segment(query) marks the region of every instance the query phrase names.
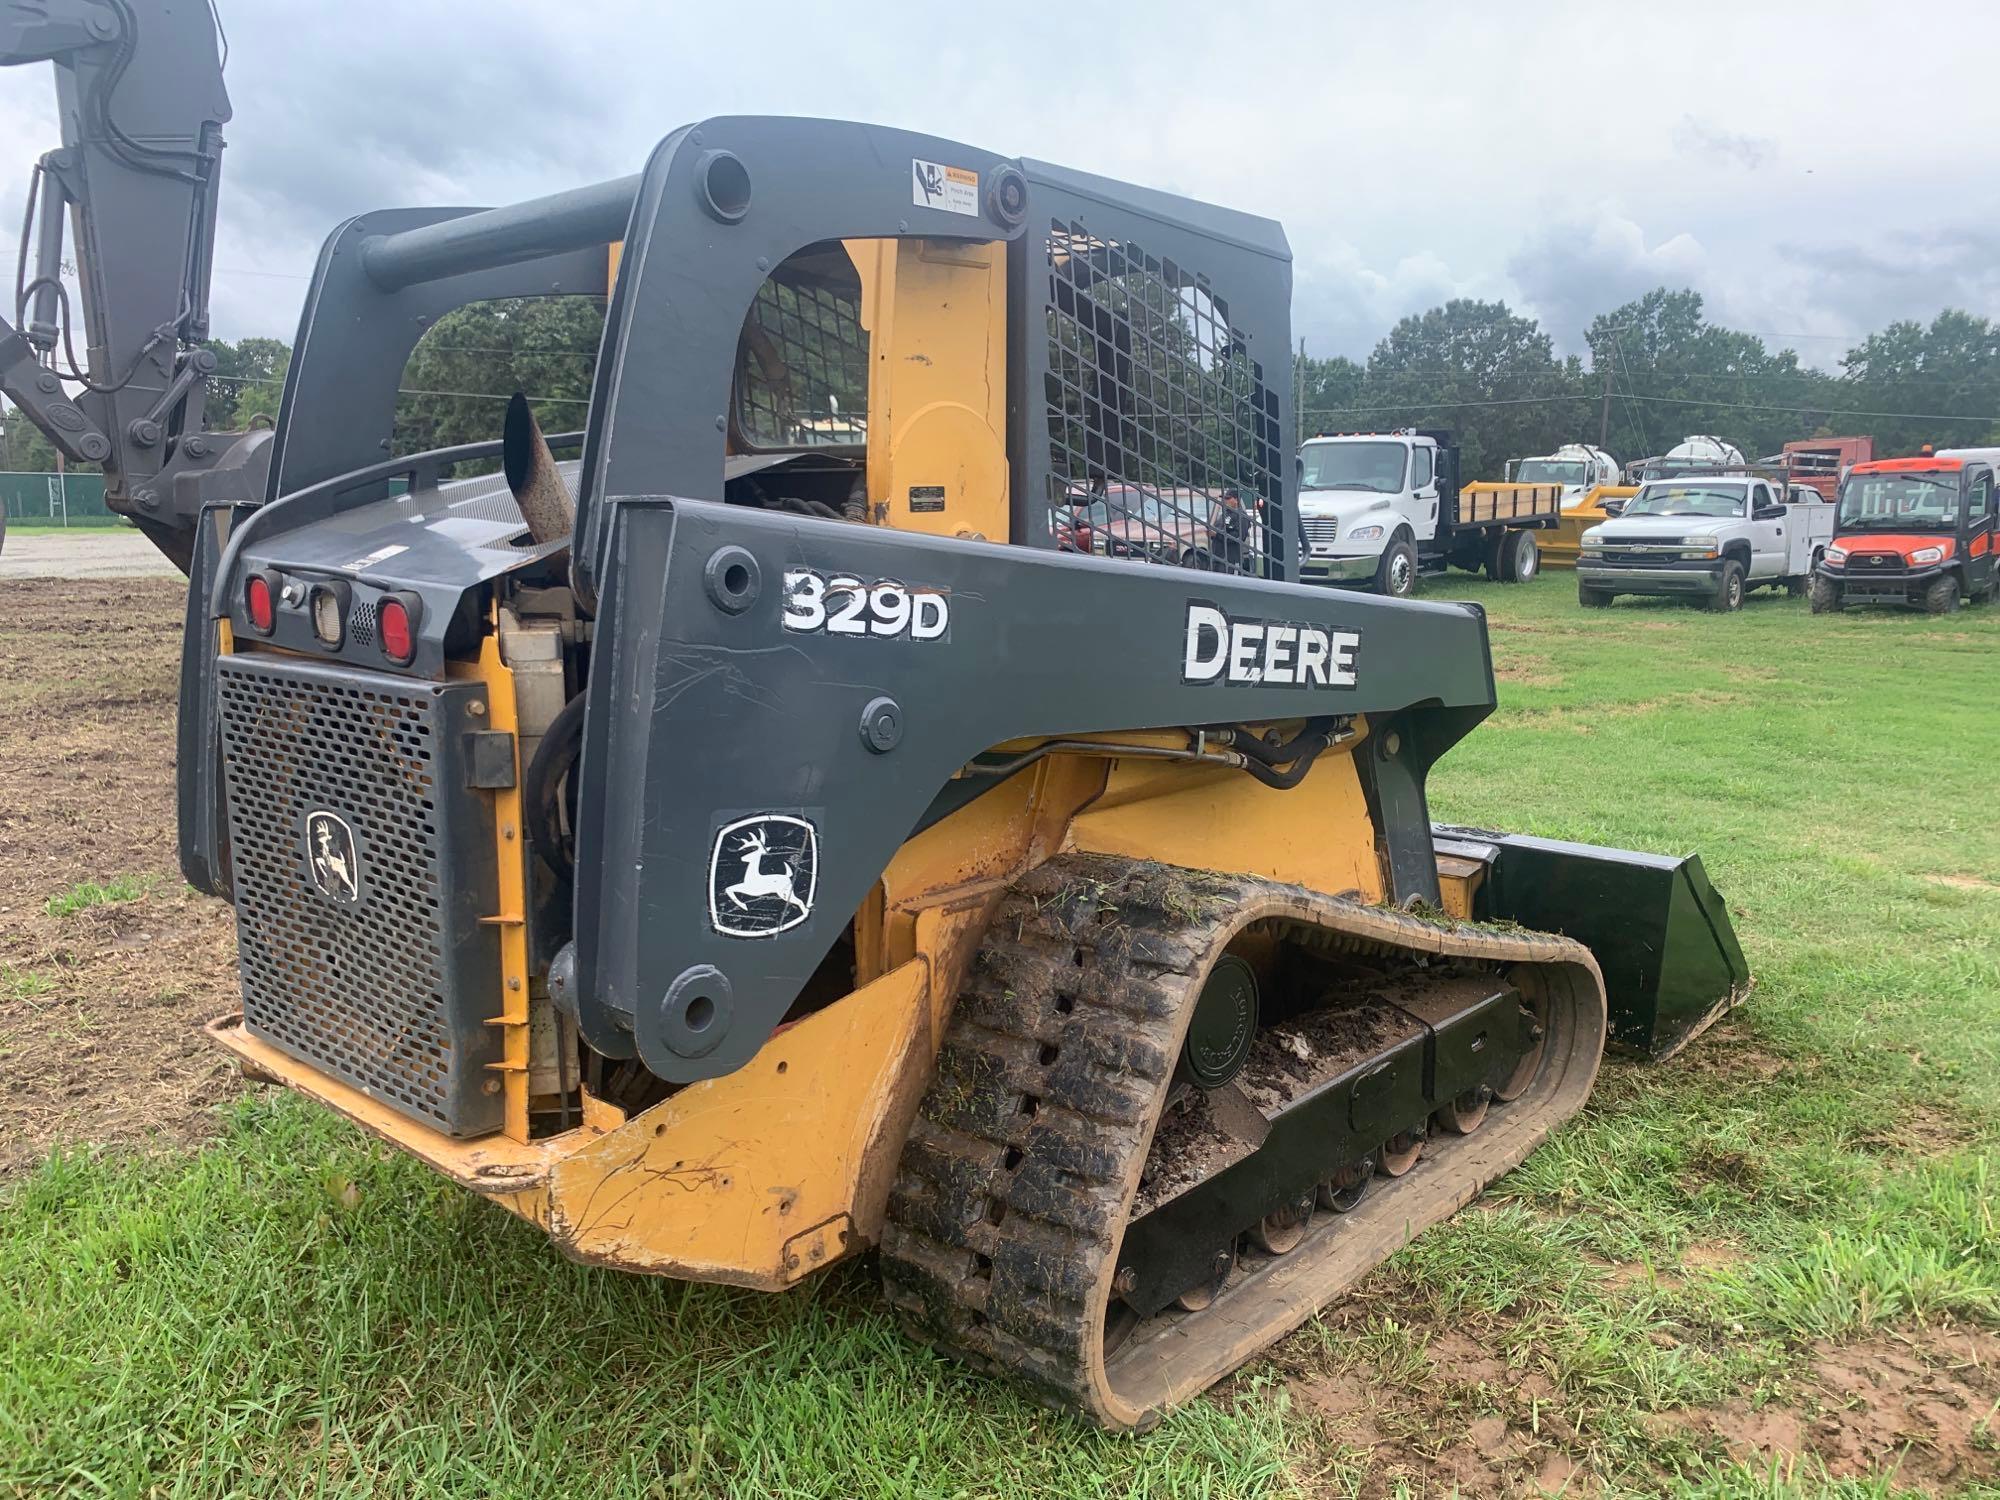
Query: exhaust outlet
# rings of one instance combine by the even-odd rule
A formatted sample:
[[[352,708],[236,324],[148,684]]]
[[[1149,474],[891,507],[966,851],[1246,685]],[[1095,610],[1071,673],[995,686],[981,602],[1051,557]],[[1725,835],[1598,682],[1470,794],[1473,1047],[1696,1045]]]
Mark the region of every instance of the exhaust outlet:
[[[518,392],[509,401],[503,431],[503,473],[536,545],[544,545],[567,538],[574,531],[574,504],[555,463],[553,455],[524,395]]]

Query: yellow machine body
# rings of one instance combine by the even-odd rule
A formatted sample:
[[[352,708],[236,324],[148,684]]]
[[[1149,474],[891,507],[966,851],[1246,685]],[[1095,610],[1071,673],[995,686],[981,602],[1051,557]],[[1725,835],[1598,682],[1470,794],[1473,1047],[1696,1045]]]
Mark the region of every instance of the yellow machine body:
[[[919,1098],[930,1081],[948,1009],[995,900],[1020,877],[1059,853],[1129,854],[1194,868],[1255,875],[1379,902],[1385,887],[1372,824],[1352,755],[1366,728],[1353,740],[1322,756],[1300,787],[1278,792],[1238,773],[1078,751],[1054,754],[908,841],[856,921],[857,987],[844,998],[776,1032],[749,1064],[725,1076],[691,1085],[633,1117],[587,1096],[580,1126],[537,1141],[513,1130],[466,1142],[427,1128],[250,1035],[234,1017],[209,1030],[252,1071],[305,1093],[540,1227],[572,1258],[622,1269],[776,1290],[876,1241],[891,1178]],[[1469,910],[1471,871],[1444,880],[1448,908]],[[496,797],[496,838],[519,849],[506,831],[511,804]],[[525,1097],[525,1075],[507,1069],[502,1084]],[[496,692],[491,707],[503,717],[512,705]]]
[[[1586,530],[1611,518],[1602,507],[1605,500],[1629,498],[1638,492],[1636,485],[1596,486],[1574,505],[1561,511],[1556,528],[1535,532],[1541,565],[1545,567],[1574,567],[1580,552],[1581,537]]]
[[[581,1123],[564,1133],[531,1139],[524,842],[518,790],[489,792],[499,861],[503,985],[490,1020],[506,1039],[494,1082],[506,1103],[504,1131],[468,1141],[436,1132],[249,1034],[237,1016],[209,1028],[251,1071],[307,1094],[542,1228],[565,1253],[591,1264],[778,1290],[877,1239],[892,1176],[919,1099],[931,1078],[950,1005],[996,900],[1019,878],[1058,854],[1103,853],[1267,878],[1378,902],[1386,886],[1377,838],[1352,755],[1369,731],[1361,720],[1348,740],[1321,756],[1299,787],[1279,792],[1235,771],[1072,748],[1052,755],[908,840],[854,920],[854,989],[843,998],[779,1029],[748,1064],[725,1076],[689,1085],[633,1117],[585,1092]],[[1004,246],[878,239],[844,244],[861,282],[861,318],[870,335],[866,519],[874,525],[996,540],[1009,537],[1005,391],[1007,324]],[[454,670],[486,684],[491,727],[519,734],[513,679],[490,630],[477,659]],[[1134,730],[1106,741],[1177,748],[1180,735]],[[1445,882],[1448,906],[1469,912],[1469,876]]]

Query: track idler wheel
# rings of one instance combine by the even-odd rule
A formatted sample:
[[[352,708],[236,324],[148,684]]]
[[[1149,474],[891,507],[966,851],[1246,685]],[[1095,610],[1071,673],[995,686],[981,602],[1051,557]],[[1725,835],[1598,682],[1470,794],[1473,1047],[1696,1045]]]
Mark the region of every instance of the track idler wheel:
[[[1542,1003],[1536,1002],[1525,1006],[1534,1017],[1531,1027],[1532,1047],[1524,1055],[1506,1080],[1494,1088],[1493,1097],[1504,1103],[1513,1101],[1527,1091],[1537,1076],[1547,1049],[1547,1022]]]
[[[1433,1123],[1436,1128],[1453,1134],[1470,1135],[1485,1122],[1494,1093],[1492,1089],[1482,1085],[1460,1095],[1434,1112]]]
[[[1331,1212],[1341,1214],[1349,1212],[1362,1201],[1375,1174],[1377,1164],[1372,1154],[1336,1172],[1333,1177],[1320,1184],[1317,1191],[1318,1206]]]
[[[1219,1089],[1231,1082],[1246,1064],[1255,1037],[1259,1016],[1259,997],[1256,973],[1242,957],[1225,953],[1210,971],[1197,1000],[1182,1048],[1179,1077],[1205,1090]]]
[[[1412,1169],[1422,1153],[1426,1138],[1425,1128],[1420,1125],[1391,1137],[1382,1147],[1377,1157],[1377,1169],[1383,1177],[1400,1178]]]
[[[1249,1231],[1249,1240],[1260,1250],[1269,1255],[1280,1256],[1289,1253],[1303,1241],[1317,1200],[1317,1190],[1306,1193],[1297,1200],[1267,1215]]]

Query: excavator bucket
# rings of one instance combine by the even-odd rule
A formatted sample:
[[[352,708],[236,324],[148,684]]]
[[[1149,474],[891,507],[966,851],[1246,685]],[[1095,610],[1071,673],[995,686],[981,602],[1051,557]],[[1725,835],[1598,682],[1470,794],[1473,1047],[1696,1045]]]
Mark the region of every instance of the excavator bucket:
[[[1656,1061],[1665,1060],[1736,1004],[1750,989],[1751,975],[1721,895],[1709,881],[1699,856],[1671,857],[1464,827],[1433,825],[1440,865],[1472,876],[1472,914],[1477,921],[1508,922],[1569,937],[1590,949],[1604,976],[1609,1044]]]

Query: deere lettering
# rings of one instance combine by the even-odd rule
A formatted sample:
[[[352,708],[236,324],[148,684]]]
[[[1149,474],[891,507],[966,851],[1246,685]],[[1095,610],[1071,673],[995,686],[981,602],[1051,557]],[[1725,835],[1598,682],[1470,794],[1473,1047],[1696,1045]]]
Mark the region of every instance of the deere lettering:
[[[1231,684],[1344,689],[1356,686],[1359,631],[1335,629],[1308,623],[1232,617],[1214,604],[1190,600],[1187,610],[1182,680],[1189,683],[1226,682]]]

